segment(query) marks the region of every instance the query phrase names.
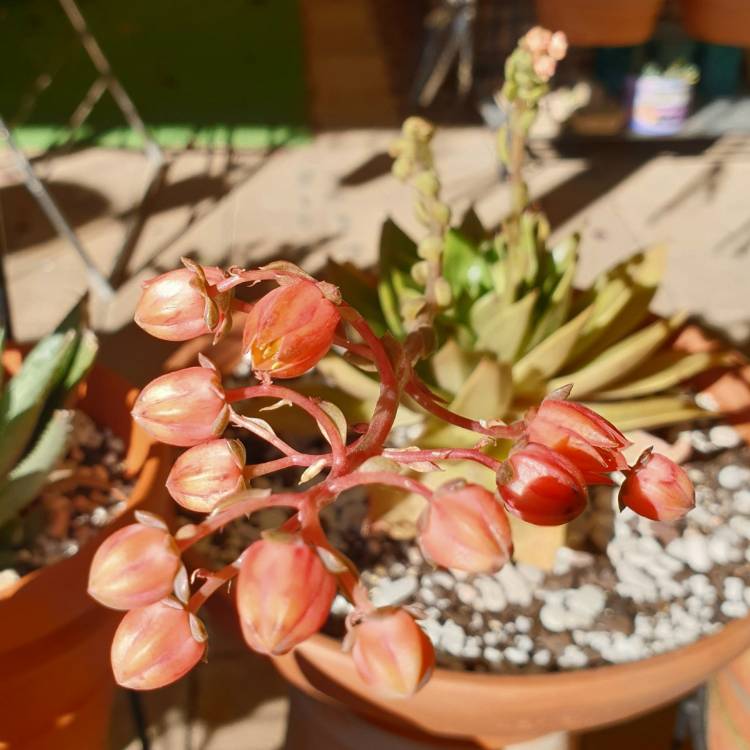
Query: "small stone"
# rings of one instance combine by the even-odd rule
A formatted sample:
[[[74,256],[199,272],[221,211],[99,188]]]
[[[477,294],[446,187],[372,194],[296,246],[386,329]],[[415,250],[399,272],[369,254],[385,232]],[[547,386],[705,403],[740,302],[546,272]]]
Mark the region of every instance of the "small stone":
[[[530,618],[524,615],[520,615],[515,619],[515,623],[517,631],[521,633],[528,633],[531,629],[533,622]]]
[[[532,657],[533,662],[538,666],[544,667],[549,665],[551,660],[551,654],[549,650],[545,649],[540,650],[535,652]]]
[[[431,589],[427,588],[421,588],[418,593],[418,597],[424,604],[429,605],[434,604],[437,598],[435,594]]]
[[[586,584],[577,589],[573,589],[566,597],[566,607],[580,618],[583,622],[581,624],[591,624],[604,608],[606,601],[606,593],[600,588],[590,584]]]
[[[412,598],[417,591],[418,587],[418,582],[416,577],[408,576],[403,578],[392,580],[388,578],[381,580],[378,584],[371,592],[371,598],[376,607],[393,605],[402,603]]]
[[[697,572],[705,573],[710,570],[713,566],[708,550],[708,543],[705,536],[698,534],[694,534],[684,537],[686,548],[685,552],[687,565]]]
[[[744,490],[744,489],[737,492],[734,496],[734,507],[739,513],[750,514],[750,490]]]
[[[723,467],[718,474],[718,481],[721,486],[731,490],[741,489],[743,485],[750,484],[750,469],[731,464]]]
[[[525,651],[512,646],[504,649],[504,657],[513,664],[521,666],[528,663],[529,659],[529,654]]]
[[[729,576],[724,581],[724,597],[729,600],[734,601],[742,601],[745,590],[745,585],[742,579],[735,576]]]
[[[568,626],[568,621],[567,612],[562,605],[551,603],[546,603],[540,611],[539,616],[542,625],[551,632],[558,633],[565,631]]]
[[[486,660],[492,664],[496,664],[500,663],[503,659],[503,655],[501,651],[493,646],[488,646],[484,648],[483,653],[484,660]]]
[[[522,576],[521,576],[512,563],[506,563],[496,576],[503,588],[509,602],[521,606],[529,606],[533,599],[532,589],[528,581]]]
[[[583,650],[577,646],[573,644],[566,646],[563,652],[558,658],[558,662],[559,666],[565,669],[585,667],[588,663],[588,658]]]
[[[493,631],[487,631],[482,636],[484,643],[489,646],[495,646],[503,640],[502,636],[498,633]]]
[[[718,447],[728,449],[735,448],[741,444],[742,439],[735,429],[728,425],[718,425],[711,428],[708,435],[711,442]]]
[[[504,589],[496,580],[488,577],[478,577],[474,582],[484,604],[486,610],[492,612],[499,612],[506,608],[507,601]]]
[[[528,652],[532,651],[533,647],[533,640],[527,635],[516,635],[513,641],[514,646]]]
[[[729,526],[746,539],[750,540],[750,518],[742,516],[733,516],[729,521]]]
[[[446,590],[452,590],[456,582],[453,576],[451,576],[447,571],[437,571],[432,574],[432,581]]]
[[[13,585],[20,579],[19,573],[15,569],[7,568],[0,571],[0,591]]]
[[[479,644],[473,642],[469,642],[468,638],[462,653],[462,657],[469,659],[477,659],[481,657],[482,653],[482,649]]]
[[[456,656],[460,655],[464,647],[466,640],[466,635],[462,628],[454,622],[449,620],[444,624],[440,635],[440,639],[439,643],[440,647],[448,653]]]
[[[721,611],[727,618],[744,618],[748,613],[748,607],[743,601],[724,601],[721,606]]]
[[[456,595],[461,602],[467,605],[472,605],[476,600],[478,593],[474,586],[465,582],[457,582],[455,589]]]

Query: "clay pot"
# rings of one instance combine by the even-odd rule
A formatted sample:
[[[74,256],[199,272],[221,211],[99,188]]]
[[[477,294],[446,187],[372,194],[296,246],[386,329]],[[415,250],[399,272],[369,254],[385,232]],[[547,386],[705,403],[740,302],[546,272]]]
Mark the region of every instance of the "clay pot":
[[[688,34],[697,40],[719,44],[745,47],[750,46],[750,4],[743,0],[681,0],[680,6],[683,24]]]
[[[628,0],[628,2],[604,2],[600,0],[535,0],[536,15],[539,23],[543,26],[554,31],[560,30],[565,32],[570,43],[577,46],[627,46],[641,44],[651,37],[664,0]]]
[[[93,554],[105,536],[131,520],[133,508],[142,508],[166,515],[170,508],[164,486],[171,456],[170,448],[153,442],[143,431],[133,425],[128,412],[137,392],[125,381],[105,368],[95,367],[88,380],[85,396],[78,406],[99,424],[108,426],[129,445],[126,461],[127,473],[138,478],[127,502],[127,511],[81,548],[74,556],[24,576],[14,585],[0,590],[0,663],[3,669],[0,684],[0,748],[31,750],[94,750],[105,747],[114,687],[109,661],[109,645],[121,614],[105,609],[88,597],[86,590],[88,571]],[[20,364],[20,353],[12,350],[2,360],[11,371]]]
[[[274,659],[279,672],[297,688],[331,708],[346,707],[378,727],[406,738],[404,748],[422,742],[433,748],[450,741],[450,747],[497,748],[560,731],[577,732],[619,722],[669,703],[690,691],[750,648],[750,618],[730,624],[718,633],[677,650],[633,663],[562,673],[510,676],[473,674],[437,669],[427,687],[406,701],[383,701],[372,695],[357,675],[352,661],[335,639],[318,633],[290,654]],[[705,375],[705,387],[745,439],[750,442],[750,366],[743,370]],[[750,696],[750,651],[718,677],[712,692],[728,691],[727,683],[743,680],[746,701]],[[675,345],[682,350],[699,351],[719,346],[693,326],[682,333]],[[734,699],[735,710],[747,712],[747,703]],[[728,750],[736,746],[716,744],[711,750]],[[295,713],[297,722],[304,720],[305,712]],[[744,712],[743,725],[749,720]],[[292,747],[307,748],[303,743]]]

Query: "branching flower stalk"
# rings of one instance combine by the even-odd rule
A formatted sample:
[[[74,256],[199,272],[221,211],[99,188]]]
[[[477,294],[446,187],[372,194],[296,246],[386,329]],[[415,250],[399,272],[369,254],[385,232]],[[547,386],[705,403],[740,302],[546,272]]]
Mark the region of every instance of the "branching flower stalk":
[[[467,419],[449,410],[415,372],[415,364],[430,353],[429,331],[441,303],[440,250],[427,254],[427,295],[404,342],[376,335],[360,313],[344,300],[336,286],[313,279],[291,263],[279,262],[255,270],[206,268],[187,260],[184,268],[148,281],[135,315],[140,326],[159,338],[180,341],[211,333],[220,339],[235,315],[245,315],[243,353],[249,359],[256,382],[240,388],[224,389],[219,371],[201,354],[198,366],[163,375],[145,387],[133,407],[133,418],[160,441],[187,448],[172,468],[166,487],[177,503],[205,517],[172,535],[160,518],[140,512],[136,523],[117,531],[98,549],[90,573],[89,594],[107,606],[127,611],[114,637],[111,662],[119,684],[145,690],[174,682],[205,656],[207,635],[198,615],[206,601],[235,577],[236,606],[243,634],[249,647],[268,655],[285,654],[322,627],[338,589],[352,604],[346,641],[358,672],[372,690],[390,696],[408,696],[424,685],[434,666],[433,646],[418,624],[419,613],[411,607],[374,607],[353,563],[328,541],[320,519],[321,511],[352,488],[383,485],[423,496],[427,502],[417,540],[427,560],[473,573],[497,571],[513,554],[507,511],[539,525],[564,524],[585,509],[588,485],[609,482],[608,473],[619,469],[627,476],[619,502],[648,517],[675,519],[693,505],[693,490],[683,470],[664,457],[645,454],[630,468],[621,453],[629,443],[619,431],[591,410],[567,400],[568,390],[557,391],[515,423]],[[380,394],[368,424],[349,425],[339,407],[274,382],[299,376],[313,367],[336,345],[376,367]],[[290,519],[247,548],[235,562],[217,571],[198,569],[189,576],[181,558],[193,545],[236,520],[272,506],[290,509]],[[434,417],[477,433],[476,447],[431,450],[386,447],[400,401],[406,392]],[[316,422],[328,450],[319,454],[300,452],[279,436],[265,420],[238,412],[237,403],[268,402],[302,410]],[[411,473],[437,470],[437,461],[474,461],[497,473],[497,493],[463,481],[449,482],[433,491]],[[432,166],[425,144],[430,135],[416,120],[406,129],[400,159],[408,158],[415,182],[429,182]],[[418,188],[429,240],[436,249],[447,224],[436,189]],[[270,444],[280,457],[261,463],[248,463],[242,443],[222,437],[230,424]],[[277,493],[252,486],[253,479],[293,467],[299,467],[302,491]],[[264,282],[277,284],[251,307],[233,298],[236,288]],[[514,441],[506,461],[497,461],[482,450],[490,440]]]

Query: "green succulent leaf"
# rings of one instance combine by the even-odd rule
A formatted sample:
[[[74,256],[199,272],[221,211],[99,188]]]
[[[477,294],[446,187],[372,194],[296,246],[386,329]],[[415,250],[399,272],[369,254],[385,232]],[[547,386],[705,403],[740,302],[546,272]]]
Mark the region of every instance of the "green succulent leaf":
[[[74,356],[79,338],[75,329],[52,333],[40,341],[25,358],[20,370],[8,383],[0,403],[0,477],[4,477],[23,454],[36,428],[49,396],[63,380]]]
[[[405,330],[401,312],[401,304],[407,289],[416,291],[416,286],[410,276],[410,269],[418,259],[415,243],[389,218],[383,225],[381,232],[379,262],[380,273],[377,291],[381,309],[386,322],[393,334],[402,339],[405,334]]]
[[[622,431],[627,431],[635,429],[653,429],[701,418],[712,418],[716,415],[697,406],[692,399],[678,395],[618,401],[590,401],[584,403],[605,418],[610,421]]]
[[[586,398],[615,382],[634,370],[656,352],[684,323],[686,316],[680,313],[668,320],[660,319],[636,332],[614,345],[582,368],[553,380],[549,383],[549,392],[568,383],[573,383],[573,397],[577,399]]]
[[[438,387],[449,394],[454,395],[459,391],[478,363],[479,355],[469,351],[459,345],[455,339],[450,339],[431,357],[430,362],[433,378]]]
[[[49,474],[65,454],[72,429],[74,411],[60,410],[54,412],[31,450],[10,472],[0,486],[0,526],[13,518],[33,500],[48,481]]]
[[[492,352],[502,362],[514,362],[528,329],[538,297],[538,290],[533,290],[516,302],[505,307],[501,298],[494,292],[487,293],[475,303],[470,313],[471,324],[477,335],[476,350]]]
[[[446,234],[443,258],[442,273],[451,286],[454,298],[458,300],[465,291],[471,299],[475,299],[484,291],[492,289],[493,283],[489,267],[483,255],[475,244],[459,231],[451,229]]]
[[[679,351],[669,350],[652,357],[645,366],[630,374],[627,382],[620,382],[612,387],[596,393],[597,399],[612,400],[631,399],[663,392],[711,368],[731,364],[731,360],[724,353],[708,352],[687,353]]]
[[[563,367],[592,311],[590,307],[585,309],[558,329],[520,359],[513,367],[513,378],[517,391],[524,393],[534,393],[538,391],[541,384],[546,382]]]

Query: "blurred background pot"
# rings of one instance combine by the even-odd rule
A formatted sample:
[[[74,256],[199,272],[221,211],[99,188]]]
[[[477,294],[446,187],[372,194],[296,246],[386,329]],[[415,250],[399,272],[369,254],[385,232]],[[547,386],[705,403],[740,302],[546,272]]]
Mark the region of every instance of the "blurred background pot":
[[[129,446],[125,462],[127,474],[138,478],[127,500],[127,510],[81,548],[74,556],[30,573],[0,591],[0,661],[2,668],[0,687],[0,747],[28,750],[92,750],[105,747],[115,685],[109,663],[109,646],[121,613],[105,609],[89,598],[86,592],[89,566],[94,553],[104,537],[131,520],[133,509],[142,508],[167,516],[170,508],[164,485],[172,451],[166,446],[153,443],[147,435],[132,423],[129,411],[137,393],[127,382],[106,368],[95,366],[87,380],[86,395],[77,406],[100,425],[108,427]],[[21,354],[12,348],[4,356],[4,365],[13,372],[20,365]]]
[[[625,46],[641,44],[651,37],[664,0],[630,0],[626,2],[601,2],[601,0],[536,0],[535,5],[538,22],[547,28],[564,31],[570,43],[577,46]]]
[[[673,135],[679,132],[688,116],[692,95],[692,83],[682,78],[657,75],[642,75],[630,80],[628,85],[631,93],[631,109],[630,130],[636,134],[654,136],[664,136]]]
[[[681,0],[680,5],[683,25],[690,36],[701,41],[744,47],[750,46],[750,4],[745,0]]]

